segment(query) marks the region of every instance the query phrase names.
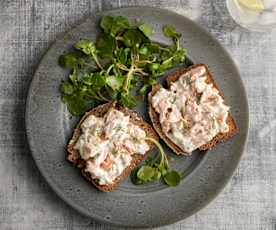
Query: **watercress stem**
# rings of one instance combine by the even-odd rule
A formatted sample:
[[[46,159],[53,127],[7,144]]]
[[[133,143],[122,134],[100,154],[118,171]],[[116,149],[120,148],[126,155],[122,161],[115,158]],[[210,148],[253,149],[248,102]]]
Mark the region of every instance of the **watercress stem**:
[[[99,90],[98,95],[103,101],[109,101],[109,99],[108,99],[102,95],[100,91]]]
[[[115,39],[121,41],[123,41],[124,40],[122,36],[116,36]]]
[[[162,62],[162,64],[165,64],[171,61],[174,57],[174,56],[171,57]]]
[[[127,92],[128,92],[129,84],[133,74],[134,70],[134,66],[132,64],[131,66],[128,73],[127,74],[123,87],[123,89]]]
[[[123,91],[124,89],[127,93],[128,92],[130,80],[131,80],[133,73],[135,69],[134,62],[135,58],[134,60],[134,55],[131,55],[131,65],[126,77],[123,87]]]
[[[143,76],[148,76],[149,74],[145,72],[141,69],[140,68],[136,68],[134,71],[137,73],[139,73]]]
[[[103,68],[98,59],[96,54],[94,53],[92,53],[92,56],[95,62],[100,69],[103,70]]]
[[[166,166],[167,169],[168,164],[165,153],[162,147],[159,142],[152,138],[148,137],[146,137],[145,140],[147,140],[153,143],[158,149],[161,154],[161,159],[159,165],[161,168],[163,165],[165,160]]]
[[[150,63],[154,62],[156,60],[149,61],[151,60],[138,60],[137,59],[136,64]]]
[[[131,70],[124,65],[120,63],[117,64],[117,65],[119,69],[126,71],[130,71]]]
[[[108,68],[106,72],[106,75],[109,75],[109,73],[112,69],[114,66],[114,64],[111,64]]]
[[[178,51],[180,48],[180,40],[178,39],[176,41],[176,45]]]
[[[95,95],[97,94],[93,95],[87,93],[87,96],[93,99],[95,99],[99,101],[103,100],[101,99],[103,98],[99,97],[99,95]]]
[[[84,65],[89,67],[96,68],[98,67],[95,65],[90,64],[86,62],[84,62]]]

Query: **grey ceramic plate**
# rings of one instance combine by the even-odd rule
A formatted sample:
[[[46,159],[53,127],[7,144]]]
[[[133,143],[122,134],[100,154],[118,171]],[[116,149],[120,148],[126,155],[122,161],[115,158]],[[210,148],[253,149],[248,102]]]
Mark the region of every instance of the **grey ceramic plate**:
[[[133,8],[125,8],[104,12],[105,15],[121,15],[126,16],[131,20],[139,18],[151,24],[155,31],[153,39],[162,43],[168,42],[161,34],[162,24],[173,24],[183,35],[184,45],[188,50],[190,59],[197,63],[207,63],[216,81],[224,93],[227,103],[231,106],[233,115],[240,129],[239,134],[230,140],[205,153],[195,152],[192,157],[178,157],[172,154],[168,148],[167,152],[173,157],[172,166],[183,172],[186,176],[178,187],[167,187],[161,183],[157,183],[140,186],[133,186],[128,178],[112,193],[103,193],[98,191],[80,175],[79,170],[73,167],[65,159],[66,154],[65,147],[70,137],[77,120],[71,118],[65,107],[60,100],[59,87],[61,80],[65,78],[66,72],[57,65],[58,56],[69,49],[77,41],[81,38],[95,39],[98,31],[97,23],[100,15],[88,19],[61,38],[51,47],[42,60],[35,74],[29,90],[26,111],[26,124],[29,143],[33,156],[40,171],[57,194],[69,204],[82,213],[99,221],[121,226],[136,227],[147,227],[164,225],[178,221],[191,215],[209,203],[221,190],[232,175],[240,160],[245,145],[248,129],[248,106],[245,91],[237,69],[229,55],[221,45],[210,34],[193,22],[184,17],[168,11],[149,7],[137,7]],[[137,107],[137,111],[147,119],[145,103]]]

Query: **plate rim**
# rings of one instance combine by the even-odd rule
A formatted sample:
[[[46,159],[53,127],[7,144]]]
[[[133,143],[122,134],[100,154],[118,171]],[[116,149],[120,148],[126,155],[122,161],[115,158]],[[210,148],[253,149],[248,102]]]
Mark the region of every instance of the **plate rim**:
[[[210,204],[214,200],[218,197],[218,195],[222,192],[233,176],[239,165],[241,160],[244,155],[246,146],[248,142],[249,126],[250,122],[249,107],[247,92],[238,67],[232,58],[230,54],[227,49],[223,46],[217,38],[202,26],[196,22],[190,19],[185,16],[171,10],[158,7],[148,6],[122,6],[124,7],[113,8],[109,10],[98,11],[93,15],[86,16],[82,19],[76,22],[77,23],[64,32],[58,35],[45,51],[38,63],[32,77],[31,82],[29,85],[26,101],[25,112],[25,126],[27,137],[27,142],[33,159],[36,165],[42,176],[46,181],[51,189],[58,195],[58,197],[71,207],[76,210],[83,215],[92,219],[100,223],[108,224],[114,226],[120,227],[137,228],[160,227],[169,225],[185,219],[193,215]],[[246,107],[244,108],[245,114],[245,123],[246,130],[244,130],[244,142],[242,145],[240,153],[237,158],[237,163],[234,167],[229,176],[224,179],[220,184],[219,188],[208,197],[205,202],[196,208],[190,213],[185,217],[179,218],[176,220],[169,221],[165,224],[139,225],[141,226],[126,225],[122,224],[114,223],[105,219],[94,216],[89,215],[85,212],[69,198],[65,196],[63,192],[55,185],[51,178],[46,175],[45,171],[43,171],[34,154],[33,155],[34,150],[30,140],[31,138],[31,134],[28,128],[31,121],[29,117],[29,113],[31,93],[34,88],[34,80],[42,61],[48,52],[55,44],[59,40],[63,38],[73,30],[88,20],[94,19],[98,16],[104,15],[110,13],[117,13],[121,9],[127,10],[142,9],[149,9],[156,10],[172,15],[184,18],[187,21],[197,27],[204,32],[209,35],[211,39],[215,40],[220,49],[224,50],[225,54],[235,70],[238,74],[238,77],[240,81],[240,86],[244,94],[244,100]]]

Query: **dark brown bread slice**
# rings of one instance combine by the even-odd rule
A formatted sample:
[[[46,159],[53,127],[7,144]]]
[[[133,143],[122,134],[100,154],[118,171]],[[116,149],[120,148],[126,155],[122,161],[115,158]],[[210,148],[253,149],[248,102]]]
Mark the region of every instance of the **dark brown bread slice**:
[[[81,134],[81,125],[86,118],[91,115],[94,115],[99,117],[103,117],[106,112],[112,107],[116,108],[125,114],[130,116],[130,122],[138,126],[146,132],[147,136],[158,140],[158,136],[151,126],[147,123],[134,112],[129,110],[126,108],[122,107],[115,103],[110,102],[99,106],[91,110],[84,115],[78,124],[75,129],[72,137],[68,144],[67,149],[68,154],[67,159],[71,162],[76,166],[80,168],[84,177],[88,180],[96,187],[101,191],[108,192],[114,190],[124,178],[130,174],[132,170],[136,168],[141,161],[150,153],[154,146],[151,142],[147,141],[148,145],[150,146],[150,150],[144,155],[138,154],[133,154],[131,163],[122,173],[122,174],[115,179],[113,184],[102,185],[98,184],[97,179],[93,179],[90,173],[85,171],[85,161],[81,158],[79,153],[74,147],[77,141]]]
[[[160,125],[159,118],[159,114],[155,112],[155,111],[152,107],[150,102],[149,110],[149,114],[154,128],[159,135],[168,146],[177,154],[187,155],[191,155],[191,153],[184,152],[180,147],[175,144],[166,136],[162,130],[161,123]],[[219,142],[224,141],[235,135],[238,131],[238,129],[233,118],[230,112],[227,119],[227,123],[229,127],[229,132],[225,133],[220,133],[215,136],[212,140],[199,148],[199,150],[207,150],[212,148],[216,146]],[[195,64],[197,65],[193,65],[188,68],[184,69],[180,69],[176,71],[169,76],[167,77],[166,82],[167,80],[167,85],[170,86],[171,82],[174,82],[178,80],[180,76],[196,68],[201,66],[205,68],[207,74],[207,78],[206,82],[208,83],[212,83],[215,88],[219,91],[220,96],[224,97],[222,93],[219,89],[207,67],[205,64]],[[149,95],[149,99],[151,102],[151,98],[161,87],[161,86],[157,84],[152,87],[152,90]]]

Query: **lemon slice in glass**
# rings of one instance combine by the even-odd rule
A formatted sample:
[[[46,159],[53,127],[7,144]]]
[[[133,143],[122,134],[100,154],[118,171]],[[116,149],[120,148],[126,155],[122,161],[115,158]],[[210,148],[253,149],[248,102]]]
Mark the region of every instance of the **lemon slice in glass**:
[[[262,0],[238,0],[241,5],[251,10],[258,11],[263,11],[265,9],[264,4]]]

